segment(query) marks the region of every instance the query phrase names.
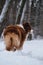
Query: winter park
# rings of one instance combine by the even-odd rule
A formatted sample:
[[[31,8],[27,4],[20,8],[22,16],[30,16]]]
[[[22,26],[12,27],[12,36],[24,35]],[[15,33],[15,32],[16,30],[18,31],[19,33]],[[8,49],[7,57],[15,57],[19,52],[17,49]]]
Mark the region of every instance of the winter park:
[[[43,65],[43,0],[0,0],[0,65]]]

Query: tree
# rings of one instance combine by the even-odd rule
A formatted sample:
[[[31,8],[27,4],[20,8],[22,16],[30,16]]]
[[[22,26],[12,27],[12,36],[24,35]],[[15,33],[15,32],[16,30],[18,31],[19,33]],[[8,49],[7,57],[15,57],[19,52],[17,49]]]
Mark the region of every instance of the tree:
[[[38,34],[39,36],[39,31],[40,21],[37,20],[39,20],[40,12],[40,8],[41,0],[37,0],[39,1],[36,0],[36,10],[35,20],[35,24],[34,24],[35,26],[34,30],[35,30],[34,34],[35,32],[35,37],[36,39]]]
[[[5,5],[5,0],[0,0],[0,14],[1,14],[4,3]],[[2,1],[3,1],[3,2],[2,3]]]
[[[5,26],[8,25],[9,25],[9,23],[7,19],[9,18],[6,16],[9,8],[12,2],[12,0],[5,0],[5,4],[3,6],[2,11],[0,17],[0,36],[3,30],[3,28],[7,27]]]
[[[38,21],[40,22],[39,29],[39,33],[43,38],[43,0],[39,0],[40,2],[40,13]]]
[[[34,30],[34,35],[36,39],[37,37],[38,33],[39,35],[39,30],[40,20],[39,22],[40,10],[41,0],[32,0],[31,10],[30,21]]]
[[[19,10],[19,11],[16,22],[18,25],[20,22],[20,21],[22,14],[23,10],[26,0],[22,0],[21,6]]]

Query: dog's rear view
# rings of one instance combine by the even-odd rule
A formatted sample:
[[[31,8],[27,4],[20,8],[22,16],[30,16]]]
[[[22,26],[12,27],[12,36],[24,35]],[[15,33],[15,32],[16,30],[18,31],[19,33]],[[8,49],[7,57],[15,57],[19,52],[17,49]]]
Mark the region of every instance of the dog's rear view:
[[[31,28],[30,24],[26,22],[25,24],[24,22],[22,26],[24,27],[22,27],[18,25],[11,25],[7,26],[3,32],[4,39],[6,47],[6,50],[10,51],[13,50],[13,51],[18,50],[22,48],[27,35],[31,30]]]

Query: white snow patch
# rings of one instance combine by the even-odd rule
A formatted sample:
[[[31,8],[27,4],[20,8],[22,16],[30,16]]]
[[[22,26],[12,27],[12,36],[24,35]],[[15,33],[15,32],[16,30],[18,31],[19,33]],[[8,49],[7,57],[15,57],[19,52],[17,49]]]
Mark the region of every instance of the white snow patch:
[[[0,39],[0,65],[43,65],[43,40],[35,40],[29,41],[25,41],[23,46],[23,50],[14,52],[12,51],[8,52],[10,51],[2,50],[5,48],[4,41]]]

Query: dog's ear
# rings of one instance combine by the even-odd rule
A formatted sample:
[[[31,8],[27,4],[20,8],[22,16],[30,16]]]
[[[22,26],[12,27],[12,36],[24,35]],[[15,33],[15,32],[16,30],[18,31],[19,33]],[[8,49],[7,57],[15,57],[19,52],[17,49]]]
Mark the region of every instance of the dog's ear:
[[[29,31],[30,33],[31,27],[30,23],[26,22],[22,24],[24,25],[23,26],[27,34]]]

